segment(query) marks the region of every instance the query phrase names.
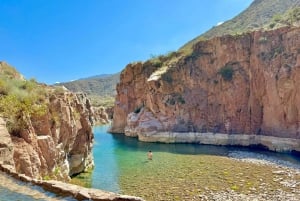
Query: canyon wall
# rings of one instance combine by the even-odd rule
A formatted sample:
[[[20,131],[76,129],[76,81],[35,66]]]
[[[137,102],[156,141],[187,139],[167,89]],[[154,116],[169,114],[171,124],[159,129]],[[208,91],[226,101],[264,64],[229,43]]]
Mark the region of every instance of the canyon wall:
[[[109,123],[111,118],[110,117],[108,113],[106,112],[108,111],[107,108],[103,107],[93,107],[93,124],[96,125],[108,124]]]
[[[121,73],[120,82],[117,86],[117,95],[114,110],[114,116],[111,129],[111,133],[124,133],[129,136],[138,136],[140,140],[147,141],[178,142],[190,142],[205,143],[205,137],[192,138],[188,136],[196,134],[201,137],[203,133],[210,138],[214,134],[223,134],[228,139],[220,144],[239,144],[239,136],[251,136],[253,144],[263,144],[272,149],[277,149],[267,145],[273,142],[279,146],[282,139],[289,139],[293,145],[283,145],[283,150],[300,150],[300,27],[285,27],[269,31],[257,31],[234,36],[230,35],[215,38],[195,44],[191,53],[186,54],[178,53],[141,63],[129,64]],[[270,142],[263,143],[265,135]],[[207,141],[208,144],[219,144],[212,141]],[[232,141],[228,140],[233,134]],[[176,140],[171,137],[176,135]]]
[[[81,172],[93,166],[93,159],[91,151],[93,144],[93,135],[91,126],[92,112],[89,101],[84,94],[76,94],[68,92],[56,93],[53,92],[48,95],[47,106],[47,112],[41,116],[37,117],[26,117],[26,124],[18,135],[12,134],[8,134],[4,120],[0,117],[0,133],[2,142],[0,144],[0,153],[1,151],[0,162],[4,165],[10,165],[16,172],[33,178],[46,179],[68,180],[73,175]]]

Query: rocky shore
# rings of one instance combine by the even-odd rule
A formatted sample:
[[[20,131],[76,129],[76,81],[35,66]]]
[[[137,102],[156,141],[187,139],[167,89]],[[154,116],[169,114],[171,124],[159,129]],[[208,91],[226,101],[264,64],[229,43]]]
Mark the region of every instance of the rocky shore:
[[[280,190],[276,190],[271,194],[267,193],[259,194],[252,193],[254,194],[241,194],[234,192],[236,191],[221,192],[215,193],[210,191],[208,195],[204,195],[199,197],[201,201],[211,200],[218,201],[225,201],[223,200],[230,201],[279,201],[298,201],[299,199],[299,194],[293,193],[287,193]]]
[[[298,201],[300,198],[300,180],[295,178],[295,177],[300,175],[300,165],[282,160],[278,160],[273,157],[269,157],[265,155],[250,152],[238,151],[234,151],[229,154],[229,157],[235,160],[242,161],[247,163],[251,163],[259,165],[266,165],[281,169],[281,170],[272,171],[273,177],[273,181],[280,183],[283,186],[281,187],[290,189],[290,192],[287,192],[281,189],[276,189],[270,193],[267,189],[268,184],[262,182],[259,187],[265,193],[255,193],[257,189],[253,188],[249,194],[239,193],[233,190],[224,191],[218,192],[214,192],[207,189],[207,192],[203,195],[199,196],[199,200],[204,200],[225,201],[223,200],[238,201],[242,200],[245,201],[258,201],[262,200],[271,201],[283,201],[281,200],[290,201]],[[288,179],[283,179],[282,175],[288,175]]]
[[[235,160],[242,161],[248,163],[252,163],[258,165],[267,165],[280,170],[272,171],[273,177],[273,181],[279,183],[283,189],[278,189],[271,192],[267,190],[268,183],[261,182],[260,187],[259,185],[260,190],[265,191],[264,193],[255,193],[256,189],[254,188],[250,190],[253,191],[249,194],[238,193],[233,190],[224,191],[216,193],[208,190],[206,194],[202,196],[199,196],[200,200],[208,200],[221,201],[225,200],[238,201],[242,200],[245,201],[258,201],[262,200],[275,201],[283,201],[281,200],[290,201],[296,201],[300,200],[300,182],[299,178],[300,174],[300,165],[294,163],[276,159],[275,157],[270,157],[262,154],[252,153],[253,152],[234,151],[229,154],[229,157]],[[284,175],[288,175],[288,179],[284,179]],[[289,189],[290,192],[282,190],[285,189]]]

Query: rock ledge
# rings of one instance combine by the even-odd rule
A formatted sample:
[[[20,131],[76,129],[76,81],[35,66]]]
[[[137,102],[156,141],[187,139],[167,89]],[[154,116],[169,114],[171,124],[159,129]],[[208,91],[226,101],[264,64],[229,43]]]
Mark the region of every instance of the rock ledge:
[[[105,201],[143,201],[143,199],[138,197],[123,195],[118,194],[97,189],[87,188],[81,187],[76,185],[65,183],[60,181],[52,180],[44,181],[46,180],[40,180],[34,179],[23,174],[19,174],[15,172],[11,165],[4,165],[0,162],[0,171],[2,171],[12,176],[13,178],[18,179],[24,182],[28,182],[41,187],[46,190],[54,193],[61,196],[67,196],[65,197],[71,196],[76,199],[78,200],[82,200]]]

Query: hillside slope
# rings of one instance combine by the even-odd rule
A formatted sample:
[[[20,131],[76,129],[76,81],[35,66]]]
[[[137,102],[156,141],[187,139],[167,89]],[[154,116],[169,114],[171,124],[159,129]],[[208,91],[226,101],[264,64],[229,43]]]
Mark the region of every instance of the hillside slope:
[[[119,81],[120,73],[115,73],[117,74],[105,75],[95,76],[81,79],[70,82],[67,82],[56,84],[60,86],[64,86],[68,89],[73,92],[81,92],[86,93],[91,100],[93,105],[96,106],[104,106],[108,107],[113,105],[114,101],[114,98],[116,94],[116,86]]]
[[[119,77],[120,73],[116,73],[118,74],[104,75],[94,76],[92,77],[79,79],[74,81],[61,83],[60,83],[56,85],[64,86],[68,89],[73,92],[83,92],[87,94],[88,95],[111,96],[115,95],[115,87],[118,81],[119,81]]]
[[[216,26],[204,33],[194,39],[190,41],[181,48],[182,49],[188,48],[200,41],[200,40],[214,38],[212,37],[220,36],[228,34],[240,34],[249,31],[259,29],[265,26],[270,23],[270,21],[274,16],[279,15],[284,13],[288,10],[295,7],[300,6],[300,0],[255,0],[247,9],[232,19],[229,20],[218,26]]]

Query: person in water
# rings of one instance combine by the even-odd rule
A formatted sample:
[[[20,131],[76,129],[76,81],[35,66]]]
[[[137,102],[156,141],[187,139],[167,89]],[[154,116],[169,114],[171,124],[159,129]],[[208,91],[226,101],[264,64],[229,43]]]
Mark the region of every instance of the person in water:
[[[153,155],[151,150],[149,150],[147,155],[149,160],[152,160],[152,157]]]

